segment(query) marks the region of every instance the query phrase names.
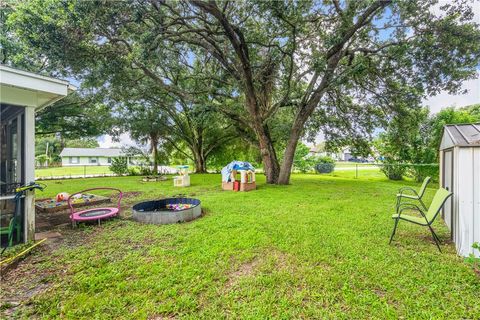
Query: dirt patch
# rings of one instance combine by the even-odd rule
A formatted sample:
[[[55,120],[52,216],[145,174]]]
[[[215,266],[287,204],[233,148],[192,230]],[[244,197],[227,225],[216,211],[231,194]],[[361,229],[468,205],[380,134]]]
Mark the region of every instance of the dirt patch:
[[[237,268],[228,274],[228,280],[224,286],[227,291],[236,285],[241,279],[255,276],[264,273],[271,273],[273,270],[278,271],[284,271],[293,272],[296,267],[292,262],[288,254],[274,249],[256,255],[256,256],[252,259],[239,265],[233,261],[231,265],[237,265]]]
[[[59,227],[52,229],[48,229],[52,232],[61,234],[61,237],[50,238],[24,257],[16,261],[6,269],[2,270],[0,285],[0,319],[7,319],[14,318],[15,313],[20,309],[27,308],[31,299],[45,292],[50,289],[51,284],[68,273],[68,268],[64,264],[55,262],[57,258],[55,252],[60,248],[71,248],[86,245],[95,238],[87,235],[86,231],[78,228],[74,229],[69,226]],[[95,229],[95,236],[104,231],[104,227]]]
[[[0,293],[0,317],[13,318],[13,315],[19,307],[28,303],[31,298],[47,290],[49,286],[49,281],[53,279],[59,271],[54,265],[48,268],[40,267],[41,263],[47,259],[50,245],[46,244],[36,249],[33,254],[29,255],[22,260],[16,262],[12,268],[2,272],[1,278]]]
[[[250,261],[247,262],[242,264],[234,271],[229,274],[227,284],[226,282],[225,287],[227,290],[229,289],[237,284],[240,278],[242,278],[254,275],[258,266],[260,262],[260,258],[256,257]]]
[[[124,192],[123,195],[123,199],[127,199],[136,198],[140,196],[143,192],[131,191],[133,192]]]

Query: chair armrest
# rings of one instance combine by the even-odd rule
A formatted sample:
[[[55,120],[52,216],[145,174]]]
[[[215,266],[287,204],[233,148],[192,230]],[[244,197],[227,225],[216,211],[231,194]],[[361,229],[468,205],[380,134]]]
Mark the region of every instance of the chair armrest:
[[[418,211],[422,214],[422,216],[424,215],[422,211],[417,205],[409,203],[402,203],[404,204],[400,204],[398,208],[399,209],[398,214],[400,216],[402,212],[408,209]],[[404,208],[401,208],[402,207]]]
[[[412,188],[408,187],[404,187],[399,189],[397,197],[404,197],[402,196],[407,195],[406,191],[413,193],[413,195],[419,198],[420,200],[420,197],[417,192],[417,191]]]
[[[401,216],[402,212],[408,209],[412,209],[419,212],[424,219],[428,221],[426,217],[425,212],[418,206],[414,204],[406,203],[399,205],[398,209],[397,207],[397,213],[399,218]],[[404,207],[400,209],[400,208],[403,204]],[[404,206],[407,205],[409,206]],[[398,210],[399,209],[401,210]]]

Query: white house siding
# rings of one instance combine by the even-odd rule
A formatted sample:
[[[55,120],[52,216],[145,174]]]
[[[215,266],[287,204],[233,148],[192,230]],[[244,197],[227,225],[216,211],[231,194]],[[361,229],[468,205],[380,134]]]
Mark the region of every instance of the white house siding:
[[[83,156],[77,157],[64,156],[63,158],[62,156],[62,166],[109,166],[111,163],[108,162],[109,157],[87,157]],[[70,163],[70,158],[74,158],[78,159],[78,163]],[[97,163],[91,163],[89,159],[93,158],[97,160]]]

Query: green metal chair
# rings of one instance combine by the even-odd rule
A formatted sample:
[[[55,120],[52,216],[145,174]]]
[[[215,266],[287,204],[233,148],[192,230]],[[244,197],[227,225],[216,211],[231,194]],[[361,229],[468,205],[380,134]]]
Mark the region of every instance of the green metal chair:
[[[402,202],[402,198],[418,201],[425,211],[427,209],[422,199],[425,193],[427,187],[431,180],[431,177],[426,177],[423,182],[418,192],[412,188],[410,187],[404,187],[400,189],[399,188],[399,193],[396,195],[397,199],[396,206],[397,212]],[[405,193],[405,192],[409,192],[410,193]]]
[[[427,226],[430,230],[433,238],[440,252],[441,252],[440,245],[439,246],[440,241],[438,237],[431,226],[438,215],[443,206],[449,197],[453,194],[447,190],[443,188],[437,190],[428,210],[425,210],[414,204],[408,203],[404,203],[399,205],[397,209],[397,213],[391,216],[395,220],[394,227],[390,240],[389,244],[391,243],[395,234],[399,221],[402,220],[410,222],[418,225]],[[417,211],[422,216],[420,217],[402,214],[406,210],[412,210]]]
[[[17,242],[20,242],[20,223],[18,223],[17,218],[18,217],[13,216],[9,223],[9,225],[4,227],[0,227],[0,236],[3,235],[7,235],[8,239],[8,247],[11,247],[13,244],[13,236],[14,232],[16,232]]]

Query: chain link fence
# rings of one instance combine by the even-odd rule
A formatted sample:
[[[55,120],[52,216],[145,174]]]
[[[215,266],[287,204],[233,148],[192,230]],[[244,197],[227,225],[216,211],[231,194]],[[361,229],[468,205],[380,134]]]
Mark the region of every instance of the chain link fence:
[[[334,176],[356,178],[354,179],[367,178],[385,178],[387,177],[392,180],[399,180],[403,178],[410,178],[421,182],[426,176],[431,176],[434,180],[438,180],[439,172],[439,166],[437,163],[425,164],[397,163],[364,163],[342,162],[336,162],[334,171],[330,175]]]
[[[388,178],[394,180],[399,180],[403,178],[410,178],[421,182],[426,176],[431,176],[434,180],[438,180],[439,172],[439,165],[435,163],[431,164],[390,163],[366,163],[344,162],[336,162],[334,171],[326,174],[331,176],[360,179],[371,178]],[[109,166],[94,166],[82,165],[80,166],[37,167],[35,172],[36,180],[51,180],[77,178],[102,177],[106,177],[117,176],[109,170]],[[262,170],[257,171],[262,172]]]
[[[104,177],[115,176],[115,174],[109,170],[109,166],[98,166],[80,165],[78,166],[58,166],[40,167],[36,167],[35,174],[36,180],[43,180],[62,179],[77,178]]]

